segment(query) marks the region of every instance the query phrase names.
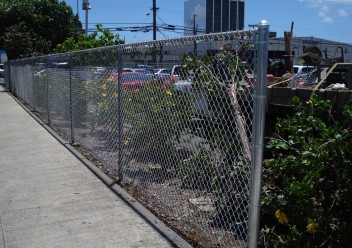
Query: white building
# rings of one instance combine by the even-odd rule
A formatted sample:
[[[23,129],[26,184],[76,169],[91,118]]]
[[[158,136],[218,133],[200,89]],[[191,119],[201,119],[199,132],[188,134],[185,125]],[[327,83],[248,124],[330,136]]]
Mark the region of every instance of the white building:
[[[322,54],[322,58],[326,59],[327,58],[343,57],[345,63],[352,63],[352,44],[341,43],[329,40],[322,39],[314,37],[292,37],[291,42],[291,47],[293,58],[293,65],[303,64],[303,59],[299,57],[302,56],[304,49],[308,46],[316,46],[321,50]],[[270,38],[269,43],[269,58],[276,59],[283,59],[285,54],[285,42],[284,38]]]
[[[180,59],[183,54],[190,54],[195,53],[199,56],[202,56],[206,54],[214,54],[222,49],[226,48],[228,50],[237,50],[240,44],[238,40],[219,40],[210,42],[200,41],[196,43],[191,42],[181,43],[177,45],[173,43],[163,45],[162,49],[157,57],[157,63],[168,65],[172,65],[180,63]],[[345,63],[352,63],[352,45],[313,37],[293,37],[291,40],[291,48],[293,57],[293,65],[304,65],[304,60],[300,57],[304,54],[304,49],[308,46],[316,46],[322,51],[322,58],[326,58],[343,57]],[[269,59],[280,60],[284,61],[286,52],[285,49],[285,42],[284,38],[269,38],[269,53],[268,55]],[[144,64],[145,63],[152,63],[152,58],[150,54],[146,56],[147,50],[145,52],[141,51],[139,56],[135,56],[135,58],[130,60],[132,61],[137,58],[138,63]],[[190,41],[193,39],[189,37]]]

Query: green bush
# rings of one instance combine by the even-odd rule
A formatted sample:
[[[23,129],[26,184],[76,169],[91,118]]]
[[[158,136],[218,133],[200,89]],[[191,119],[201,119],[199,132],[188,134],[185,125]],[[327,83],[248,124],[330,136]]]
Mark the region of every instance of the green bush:
[[[212,184],[213,184],[217,174],[216,167],[216,163],[212,156],[212,152],[207,149],[201,145],[198,145],[197,150],[199,150],[198,153],[194,154],[191,158],[184,161],[180,166],[177,171],[178,174],[182,181],[181,186],[185,188],[197,190],[206,190],[210,191],[212,188]]]
[[[186,129],[193,114],[193,110],[190,106],[193,100],[193,96],[183,92],[176,91],[173,84],[164,84],[154,80],[150,82],[133,88],[127,87],[123,89],[123,109],[124,123],[130,126],[124,137],[125,150],[129,157],[128,160],[135,159],[141,161],[159,163],[164,166],[172,164],[179,160],[176,144],[182,134]]]
[[[94,102],[96,106],[95,110],[91,114],[91,119],[93,119],[95,123],[95,128],[98,130],[111,131],[116,129],[117,120],[118,96],[117,83],[117,79],[112,76],[108,76],[107,78],[98,79],[93,81],[87,82],[88,87],[91,94],[92,102]]]
[[[352,155],[351,151],[352,137],[351,126],[352,114],[352,100],[345,106],[344,115],[344,121],[335,122],[330,112],[330,102],[320,100],[313,96],[309,102],[305,104],[300,102],[298,98],[294,98],[292,103],[295,109],[295,115],[278,120],[275,133],[266,146],[272,154],[271,158],[264,161],[263,184],[261,238],[260,243],[261,247],[350,247],[352,240],[352,211],[351,207],[352,201]]]
[[[88,101],[87,96],[87,82],[81,80],[80,78],[73,76],[71,79],[71,87],[72,87],[71,91],[72,97],[71,95],[72,101],[72,113],[74,117],[74,121],[76,126],[82,126],[85,121],[86,121],[88,112],[87,105]]]

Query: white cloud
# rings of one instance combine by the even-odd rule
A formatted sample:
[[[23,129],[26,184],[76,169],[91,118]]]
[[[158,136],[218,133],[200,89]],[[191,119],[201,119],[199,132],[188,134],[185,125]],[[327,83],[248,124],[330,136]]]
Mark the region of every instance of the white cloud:
[[[327,3],[341,5],[350,5],[352,4],[352,0],[326,0]]]
[[[338,16],[341,17],[347,17],[348,15],[347,11],[344,9],[339,9],[338,11],[337,9]]]
[[[320,18],[321,17],[322,22],[330,23],[334,21],[333,20],[329,13],[330,13],[330,7],[328,6],[322,6],[321,5],[320,10],[318,14]]]
[[[352,6],[352,0],[296,0],[299,2],[303,4],[305,4],[310,8],[314,9],[318,9],[318,15],[321,19],[322,22],[330,23],[334,21],[333,17],[347,17],[349,14],[349,7]],[[341,9],[336,9],[339,4],[340,8]],[[345,6],[342,9],[341,6]],[[334,13],[334,15],[332,14],[330,13]]]
[[[312,4],[311,5],[317,6],[322,4],[327,5],[352,5],[352,0],[296,0],[299,2]]]
[[[329,16],[323,14],[322,15],[320,11],[319,15],[322,19],[321,20],[322,22],[329,23],[333,22],[333,18]]]
[[[321,12],[328,13],[330,11],[330,7],[326,6],[322,6],[321,8]]]

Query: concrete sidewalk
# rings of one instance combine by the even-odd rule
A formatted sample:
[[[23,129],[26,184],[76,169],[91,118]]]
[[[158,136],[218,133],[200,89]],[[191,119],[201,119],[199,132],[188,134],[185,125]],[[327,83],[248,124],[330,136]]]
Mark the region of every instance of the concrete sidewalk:
[[[31,247],[35,248],[68,247],[154,247],[190,247],[187,243],[162,223],[118,186],[90,164],[85,163],[84,157],[69,149],[69,144],[50,134],[43,123],[37,121],[10,95],[0,87],[0,248]]]

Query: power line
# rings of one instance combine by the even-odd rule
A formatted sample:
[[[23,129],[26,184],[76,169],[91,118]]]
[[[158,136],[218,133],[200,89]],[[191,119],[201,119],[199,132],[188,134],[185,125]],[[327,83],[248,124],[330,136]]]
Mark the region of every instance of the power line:
[[[104,23],[101,22],[97,23],[88,23],[91,24],[105,24],[103,25],[108,24],[106,25],[113,24],[122,24],[120,25],[129,24],[137,24],[135,25],[140,24],[138,25],[143,24],[151,24],[149,23],[120,23],[116,22],[116,23],[111,22],[109,23]]]
[[[106,27],[103,29],[107,29],[113,31],[122,31],[141,32],[148,32],[152,30],[154,26],[150,25],[146,25],[144,26],[134,26],[114,27]],[[165,31],[193,31],[193,29],[188,27],[172,25],[168,24],[164,24],[158,25],[157,23],[156,28],[157,29],[161,29]],[[98,30],[95,28],[91,28],[87,30],[90,32],[94,32]],[[204,32],[204,30],[200,29],[196,30],[199,32]]]
[[[162,34],[165,38],[170,38],[158,29],[157,30],[158,32]]]

